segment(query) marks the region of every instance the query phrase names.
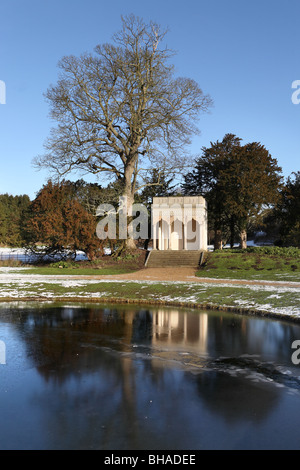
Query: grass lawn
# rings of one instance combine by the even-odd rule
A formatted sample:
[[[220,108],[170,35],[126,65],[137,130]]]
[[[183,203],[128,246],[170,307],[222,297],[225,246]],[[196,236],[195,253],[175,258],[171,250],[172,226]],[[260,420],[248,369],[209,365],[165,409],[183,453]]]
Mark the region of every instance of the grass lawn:
[[[124,274],[134,272],[144,267],[145,259],[145,252],[142,250],[138,250],[132,255],[125,256],[121,258],[116,258],[109,256],[104,256],[101,258],[94,261],[61,261],[52,263],[48,263],[36,265],[27,265],[25,269],[21,272],[25,275],[37,274],[40,275],[48,275],[59,276],[64,275],[86,276],[109,275]],[[7,262],[0,262],[0,271],[2,267],[24,267],[24,264],[17,261],[11,260]]]
[[[84,268],[79,267],[75,268],[62,268],[52,267],[35,267],[29,268],[23,271],[24,275],[28,274],[51,275],[59,276],[60,275],[92,276],[99,275],[112,275],[128,273],[136,271],[136,269],[124,268],[116,266],[117,267],[106,267],[88,268]]]
[[[5,275],[5,270],[0,275],[0,300],[69,300],[105,302],[110,300],[123,302],[162,303],[200,306],[204,308],[213,306],[222,309],[229,307],[238,310],[255,310],[300,320],[300,289],[296,286],[268,285],[231,285],[226,279],[265,280],[274,281],[300,281],[300,250],[276,249],[268,249],[242,251],[238,250],[226,250],[219,252],[208,253],[204,264],[197,272],[198,277],[225,279],[223,283],[189,282],[125,281],[90,279],[83,277],[104,274],[117,274],[136,271],[144,267],[144,260],[113,260],[108,258],[97,263],[60,264],[61,268],[56,265],[32,267],[19,271],[16,279],[11,272],[10,277]],[[40,274],[42,277],[32,277],[25,274]],[[65,274],[74,276],[64,277]]]
[[[242,250],[225,250],[208,253],[204,264],[197,272],[198,277],[229,279],[264,280],[275,281],[289,281],[300,282],[300,250],[295,248],[290,249],[271,247],[267,248]]]
[[[160,282],[110,281],[104,281],[83,279],[63,280],[49,278],[48,280],[27,280],[25,275],[21,282],[1,283],[0,300],[28,300],[69,301],[74,300],[82,302],[90,301],[99,302],[122,302],[172,304],[183,306],[194,306],[205,308],[233,309],[238,312],[247,311],[258,311],[287,318],[300,319],[300,290],[296,288],[275,288],[271,286],[229,286],[225,281],[223,285],[188,283]]]

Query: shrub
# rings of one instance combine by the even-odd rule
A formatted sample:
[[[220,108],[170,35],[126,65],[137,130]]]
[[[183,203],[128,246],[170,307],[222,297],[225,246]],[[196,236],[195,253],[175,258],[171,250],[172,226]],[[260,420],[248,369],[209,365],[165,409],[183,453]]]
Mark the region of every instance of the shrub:
[[[214,253],[224,253],[222,254],[231,253],[252,253],[262,255],[267,255],[280,256],[287,257],[300,258],[300,249],[295,247],[290,247],[268,246],[264,246],[260,247],[249,247],[245,249],[236,248],[223,250],[215,250]]]

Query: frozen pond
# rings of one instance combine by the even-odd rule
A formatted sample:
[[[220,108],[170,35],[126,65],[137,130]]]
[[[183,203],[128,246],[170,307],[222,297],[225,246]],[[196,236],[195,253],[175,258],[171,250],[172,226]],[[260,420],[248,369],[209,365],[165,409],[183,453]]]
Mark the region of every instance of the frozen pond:
[[[0,449],[63,449],[146,450],[255,449],[299,449],[300,401],[300,367],[292,363],[292,342],[300,339],[300,325],[218,312],[168,308],[155,308],[90,304],[61,305],[57,304],[19,304],[0,303],[0,380]]]

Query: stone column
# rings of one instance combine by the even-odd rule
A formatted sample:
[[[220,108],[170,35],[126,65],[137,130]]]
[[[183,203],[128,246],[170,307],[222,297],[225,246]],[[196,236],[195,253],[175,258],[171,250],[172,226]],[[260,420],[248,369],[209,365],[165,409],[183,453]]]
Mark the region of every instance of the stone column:
[[[157,248],[157,223],[155,217],[152,223],[153,223],[152,229],[153,231],[153,250],[156,250]]]
[[[187,250],[187,224],[185,216],[183,219],[183,249],[186,250]]]
[[[160,221],[158,223],[158,249],[161,250],[162,248],[162,231]]]

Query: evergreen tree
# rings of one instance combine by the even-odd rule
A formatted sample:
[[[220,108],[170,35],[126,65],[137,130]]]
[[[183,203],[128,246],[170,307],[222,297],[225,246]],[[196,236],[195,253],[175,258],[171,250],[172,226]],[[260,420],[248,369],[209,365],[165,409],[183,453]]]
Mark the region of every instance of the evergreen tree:
[[[223,242],[227,241],[229,231],[232,242],[235,236],[236,224],[235,218],[228,209],[225,196],[225,188],[222,179],[222,172],[226,170],[230,165],[230,160],[229,156],[234,154],[237,148],[239,148],[241,139],[232,134],[226,134],[221,142],[211,143],[211,148],[202,147],[202,155],[196,161],[195,167],[193,171],[184,176],[184,183],[182,187],[185,195],[201,195],[206,198],[208,205],[208,212],[209,230],[214,230],[214,245],[215,249],[221,249]]]
[[[102,246],[101,242],[96,235],[96,218],[86,210],[74,195],[73,187],[68,182],[52,183],[50,180],[40,191],[30,207],[30,215],[27,225],[28,249],[43,258],[48,257],[53,257],[58,254],[62,257],[76,257],[77,250],[81,250],[85,252],[90,260],[102,254]],[[38,248],[40,244],[43,248]]]
[[[0,244],[8,246],[22,246],[24,243],[24,225],[27,215],[30,203],[30,198],[26,195],[14,196],[7,194],[2,194],[0,197]]]
[[[241,139],[232,134],[226,134],[221,142],[212,143],[210,148],[203,148],[201,157],[196,160],[195,170],[187,175],[183,187],[185,194],[200,193],[208,200],[209,216],[214,220],[215,242],[215,248],[221,248],[221,234],[227,229],[231,235],[231,244],[236,230],[239,234],[241,248],[247,248],[247,227],[250,220],[258,215],[265,206],[275,204],[279,197],[279,190],[281,183],[281,168],[277,166],[277,162],[261,144],[256,142],[241,145]]]
[[[284,245],[290,245],[300,247],[300,171],[296,172],[293,172],[288,178],[281,192],[281,198],[276,209],[277,216],[280,221],[280,243]]]

